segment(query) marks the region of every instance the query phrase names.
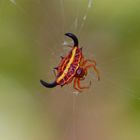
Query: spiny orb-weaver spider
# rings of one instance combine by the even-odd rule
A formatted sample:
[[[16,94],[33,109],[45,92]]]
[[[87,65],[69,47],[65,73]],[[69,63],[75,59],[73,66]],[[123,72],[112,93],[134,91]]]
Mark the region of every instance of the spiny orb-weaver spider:
[[[93,68],[94,71],[97,75],[98,80],[100,79],[99,72],[97,68],[96,67],[96,61],[94,60],[86,59],[85,60],[82,52],[82,48],[79,48],[78,41],[77,37],[74,34],[70,33],[66,33],[65,35],[69,37],[73,40],[74,44],[75,45],[71,46],[70,45],[71,49],[67,56],[63,57],[58,67],[55,67],[54,70],[57,70],[56,77],[55,81],[51,83],[48,83],[42,80],[40,80],[41,84],[46,87],[48,88],[52,88],[57,86],[58,85],[65,86],[63,85],[71,83],[74,78],[74,82],[73,87],[80,92],[83,91],[80,89],[85,89],[90,87],[91,83],[91,80],[88,86],[81,86],[80,81],[85,79],[86,74],[87,76],[87,71],[89,68]]]

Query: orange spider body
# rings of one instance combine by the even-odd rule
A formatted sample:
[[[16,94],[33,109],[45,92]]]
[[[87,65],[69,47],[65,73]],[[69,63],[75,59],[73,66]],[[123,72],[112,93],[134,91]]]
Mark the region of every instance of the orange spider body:
[[[74,43],[74,45],[71,50],[68,54],[67,56],[63,57],[59,65],[55,68],[57,71],[56,78],[54,82],[52,83],[46,83],[45,81],[41,80],[40,81],[42,85],[48,88],[52,88],[58,85],[64,86],[65,84],[69,84],[74,78],[74,88],[80,92],[81,92],[81,89],[89,88],[91,84],[91,82],[90,81],[90,85],[86,86],[81,86],[80,83],[81,80],[85,80],[84,79],[87,74],[87,68],[88,70],[91,66],[96,74],[97,74],[98,80],[100,79],[98,70],[97,70],[96,66],[96,62],[95,60],[91,60],[87,59],[85,60],[82,53],[82,48],[79,48],[78,44],[78,40],[76,36],[74,34],[70,33],[66,33],[65,35],[66,35],[73,39]],[[87,65],[86,65],[89,61],[91,63]]]

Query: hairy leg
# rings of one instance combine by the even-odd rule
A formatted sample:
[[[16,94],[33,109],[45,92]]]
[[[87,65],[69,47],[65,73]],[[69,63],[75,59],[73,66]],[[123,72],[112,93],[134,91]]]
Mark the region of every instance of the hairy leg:
[[[94,71],[97,75],[98,80],[100,80],[100,77],[99,72],[95,65],[94,64],[91,64],[87,65],[84,69],[86,72],[89,68],[93,68]]]
[[[80,81],[80,80],[84,80],[79,78],[77,81],[78,87],[80,89],[85,89],[90,87],[91,85],[91,80],[88,86],[81,86]]]
[[[80,92],[82,91],[76,87],[77,81],[79,79],[75,78],[74,80],[74,84],[73,85],[74,89],[78,90]]]
[[[87,59],[82,62],[82,66],[86,65],[88,62],[93,63],[96,67],[96,61],[95,60]]]

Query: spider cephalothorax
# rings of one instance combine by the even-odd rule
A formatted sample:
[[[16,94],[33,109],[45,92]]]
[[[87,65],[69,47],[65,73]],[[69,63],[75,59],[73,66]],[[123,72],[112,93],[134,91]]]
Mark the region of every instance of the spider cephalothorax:
[[[96,67],[96,61],[94,60],[84,59],[84,57],[82,53],[82,48],[80,48],[78,44],[78,40],[76,36],[74,34],[70,33],[66,33],[65,35],[73,39],[74,45],[69,47],[71,47],[71,48],[70,52],[64,57],[62,57],[62,59],[57,67],[53,68],[57,71],[56,76],[56,78],[54,82],[50,83],[44,82],[46,81],[40,80],[40,81],[42,85],[48,88],[52,88],[58,85],[64,86],[66,84],[70,83],[74,78],[74,88],[79,91],[81,91],[80,89],[90,88],[91,82],[90,83],[88,86],[81,86],[80,83],[81,80],[85,80],[84,79],[87,74],[87,70],[92,67],[95,73],[97,74],[98,80],[100,79],[99,74],[99,72]]]

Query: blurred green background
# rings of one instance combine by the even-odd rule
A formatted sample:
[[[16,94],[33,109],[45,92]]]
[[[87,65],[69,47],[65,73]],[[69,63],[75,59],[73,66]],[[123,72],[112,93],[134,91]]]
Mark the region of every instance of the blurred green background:
[[[140,58],[140,0],[92,0],[56,0],[0,0],[0,140],[66,140],[120,140],[140,140],[140,135]],[[53,89],[46,89],[40,85],[39,80],[43,79],[49,82],[54,81],[54,76],[52,71],[53,67],[57,66],[60,60],[59,56],[66,53],[69,49],[62,45],[65,39],[64,33],[71,32],[77,34],[81,46],[83,46],[83,52],[87,58],[96,60],[100,71],[101,81],[97,81],[91,70],[86,79],[82,84],[86,84],[92,79],[92,86],[89,90],[85,90],[82,94],[75,96],[72,83],[67,86],[62,87],[57,87]],[[86,21],[83,17],[87,17]]]

